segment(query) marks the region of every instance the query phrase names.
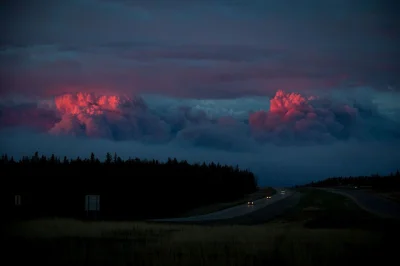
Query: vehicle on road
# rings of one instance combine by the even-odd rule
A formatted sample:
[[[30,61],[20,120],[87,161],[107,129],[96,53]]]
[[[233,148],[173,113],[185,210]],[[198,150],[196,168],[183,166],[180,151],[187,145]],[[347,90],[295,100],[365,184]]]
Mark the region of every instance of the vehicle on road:
[[[254,201],[248,201],[248,205],[250,206],[254,205]]]
[[[287,192],[285,190],[280,190],[282,191],[279,193],[284,194]]]
[[[271,196],[266,196],[267,199],[271,199]]]

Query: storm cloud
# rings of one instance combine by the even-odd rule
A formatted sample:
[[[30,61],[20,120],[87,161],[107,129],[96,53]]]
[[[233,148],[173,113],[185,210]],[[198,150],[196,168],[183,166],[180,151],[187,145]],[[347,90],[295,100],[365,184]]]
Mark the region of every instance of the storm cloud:
[[[257,142],[279,145],[308,145],[323,144],[354,139],[361,140],[396,139],[400,138],[400,128],[398,123],[378,112],[377,108],[371,103],[362,103],[312,96],[305,97],[298,93],[287,93],[280,90],[268,101],[267,97],[262,98],[265,106],[262,110],[242,112],[240,116],[235,116],[232,112],[218,113],[218,107],[211,111],[206,109],[207,105],[193,105],[183,102],[179,105],[170,106],[162,111],[148,104],[143,97],[139,96],[132,97],[112,95],[99,95],[87,93],[67,94],[58,96],[54,98],[53,108],[35,108],[31,105],[27,111],[27,104],[12,107],[8,106],[1,109],[2,114],[0,122],[3,127],[18,126],[31,126],[54,135],[68,135],[108,139],[116,141],[126,140],[168,142],[178,140],[186,143],[191,141],[193,145],[219,149],[232,149],[242,142],[249,144]]]
[[[293,183],[338,174],[367,174],[396,170],[400,164],[399,143],[400,33],[398,1],[386,0],[329,0],[325,1],[263,0],[168,1],[82,0],[5,1],[0,10],[0,150],[20,157],[36,151],[86,157],[92,151],[99,155],[115,151],[126,157],[134,156],[164,159],[173,156],[191,161],[213,160],[247,167],[256,172],[263,184]]]

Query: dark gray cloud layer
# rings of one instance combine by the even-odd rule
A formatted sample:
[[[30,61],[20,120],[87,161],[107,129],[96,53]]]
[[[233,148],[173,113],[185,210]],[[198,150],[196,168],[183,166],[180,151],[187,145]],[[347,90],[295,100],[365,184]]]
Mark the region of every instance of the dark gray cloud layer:
[[[312,88],[333,88],[363,85],[385,90],[390,86],[396,91],[400,86],[398,78],[399,68],[400,25],[397,16],[399,4],[394,0],[348,1],[277,1],[145,1],[55,0],[25,1],[7,1],[0,10],[0,28],[2,35],[0,42],[0,78],[2,82],[1,93],[50,94],[58,92],[109,90],[140,93],[158,93],[175,96],[210,98],[235,97],[247,95],[265,95],[279,89],[306,90]]]

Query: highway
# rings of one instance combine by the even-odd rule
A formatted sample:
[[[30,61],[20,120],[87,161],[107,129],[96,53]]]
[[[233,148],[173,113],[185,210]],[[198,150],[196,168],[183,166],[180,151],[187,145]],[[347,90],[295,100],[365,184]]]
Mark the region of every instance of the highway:
[[[301,193],[285,189],[286,195],[280,195],[280,188],[275,188],[278,192],[269,199],[265,198],[254,201],[254,206],[250,206],[246,203],[219,211],[208,214],[181,218],[171,218],[147,220],[150,222],[180,223],[190,224],[213,225],[231,225],[235,224],[248,225],[262,224],[282,214],[288,209],[297,205],[302,197]],[[364,210],[384,218],[389,218],[400,219],[400,205],[392,201],[372,194],[367,191],[359,190],[353,190],[322,188],[322,190],[343,195],[351,199]]]
[[[351,199],[361,208],[369,212],[384,218],[400,219],[400,206],[399,204],[388,199],[383,198],[368,192],[364,190],[358,190],[336,189],[322,189],[330,192],[339,194],[347,197]]]
[[[286,193],[282,195],[280,192],[281,188],[275,188],[278,192],[269,199],[264,198],[254,201],[254,205],[243,204],[208,214],[188,217],[178,218],[154,219],[148,221],[153,222],[182,223],[211,224],[256,224],[265,222],[284,212],[288,208],[296,205],[300,198],[300,194],[289,190],[285,189]]]

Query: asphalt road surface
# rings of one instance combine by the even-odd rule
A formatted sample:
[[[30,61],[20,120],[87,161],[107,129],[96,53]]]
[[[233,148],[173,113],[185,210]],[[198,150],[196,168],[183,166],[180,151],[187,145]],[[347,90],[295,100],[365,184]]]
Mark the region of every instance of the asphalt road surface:
[[[254,201],[254,206],[243,204],[209,214],[188,217],[180,218],[172,218],[148,220],[151,222],[184,223],[195,224],[249,224],[256,224],[263,223],[281,214],[291,207],[295,206],[298,202],[301,196],[300,194],[286,189],[286,193],[282,195],[279,188],[275,188],[278,192],[269,199],[265,198]]]
[[[334,189],[323,189],[325,190],[345,196],[351,199],[358,205],[363,209],[369,212],[377,215],[384,218],[389,218],[400,219],[400,204],[399,204],[388,199],[383,198],[363,190],[356,190]]]

